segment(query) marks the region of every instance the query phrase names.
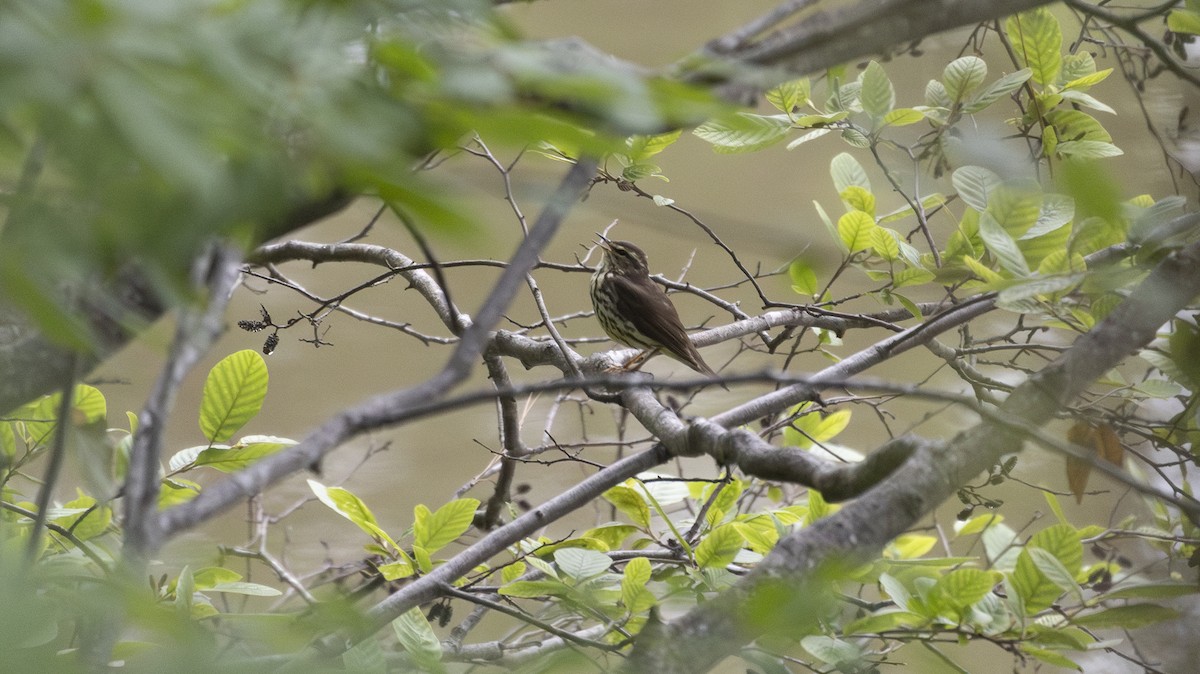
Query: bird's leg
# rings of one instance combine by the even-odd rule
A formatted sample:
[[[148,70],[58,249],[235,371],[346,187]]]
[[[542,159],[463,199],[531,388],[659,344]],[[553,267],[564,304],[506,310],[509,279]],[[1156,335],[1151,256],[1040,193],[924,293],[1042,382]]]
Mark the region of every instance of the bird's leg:
[[[638,371],[657,351],[657,349],[645,349],[636,355],[622,366],[621,370],[626,371]]]

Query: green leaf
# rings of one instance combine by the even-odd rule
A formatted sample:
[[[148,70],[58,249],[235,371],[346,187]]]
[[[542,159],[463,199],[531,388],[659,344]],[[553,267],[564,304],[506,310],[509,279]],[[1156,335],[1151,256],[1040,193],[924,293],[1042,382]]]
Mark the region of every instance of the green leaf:
[[[891,112],[895,105],[895,94],[893,86],[885,71],[879,63],[871,60],[861,76],[861,100],[863,111],[870,115],[877,126],[887,113]]]
[[[1002,267],[1015,276],[1027,276],[1030,272],[1028,265],[1018,245],[1011,235],[988,213],[983,213],[979,220],[979,234],[989,252],[995,257]]]
[[[416,573],[416,569],[412,561],[407,555],[403,555],[399,561],[381,564],[377,567],[382,577],[388,581],[394,581],[410,577]]]
[[[814,270],[806,261],[801,258],[797,258],[791,262],[788,270],[792,285],[792,290],[798,294],[812,296],[816,294],[818,289],[818,284],[816,274]]]
[[[1126,584],[1119,588],[1104,594],[1104,599],[1127,599],[1131,598],[1148,599],[1167,599],[1196,593],[1200,591],[1200,587],[1196,583],[1153,582],[1128,585]]]
[[[849,113],[845,111],[839,111],[831,113],[811,114],[799,116],[793,120],[793,125],[798,128],[814,128],[827,131],[831,129],[826,128],[848,117]]]
[[[157,505],[160,510],[187,502],[191,500],[201,492],[200,484],[189,480],[178,478],[166,478],[161,481],[161,488]]]
[[[342,654],[341,658],[345,671],[357,674],[385,674],[387,670],[386,660],[378,638],[372,636],[361,640]]]
[[[1000,580],[999,574],[978,569],[962,568],[951,571],[939,579],[927,594],[927,602],[931,609],[941,614],[948,614],[960,620],[965,616],[969,607],[984,598]]]
[[[866,173],[861,164],[851,155],[847,153],[840,153],[831,160],[830,167],[830,173],[837,191],[840,195],[852,186],[859,186],[871,193],[871,185]]]
[[[1001,522],[995,522],[983,530],[981,537],[988,558],[993,568],[1003,573],[1010,573],[1016,568],[1019,553],[1023,551],[1017,542],[1016,532],[1009,526]]]
[[[952,173],[952,183],[960,197],[972,208],[982,213],[987,210],[990,192],[1002,183],[999,176],[986,168],[975,166],[963,166]]]
[[[875,196],[870,192],[862,187],[855,185],[851,185],[841,192],[840,197],[849,210],[857,210],[862,211],[873,217],[875,213],[876,203]]]
[[[635,162],[647,159],[658,154],[677,141],[682,133],[682,129],[656,135],[639,135],[630,137],[627,141],[628,150],[627,154]]]
[[[1082,601],[1082,591],[1072,574],[1053,554],[1043,549],[1035,547],[1028,547],[1026,551],[1038,569],[1048,579],[1062,590],[1071,593],[1077,601]]]
[[[892,295],[914,318],[923,319],[923,315],[919,305],[905,295],[893,292]],[[933,276],[931,273],[925,272],[930,278],[926,280],[932,280]],[[927,281],[920,281],[923,283]]]
[[[636,490],[624,485],[619,485],[610,489],[603,494],[603,498],[611,503],[637,525],[643,529],[648,529],[650,520],[650,513],[649,508],[643,496]]]
[[[743,112],[737,112],[732,115],[709,121],[693,130],[693,134],[713,145],[714,151],[720,153],[736,153],[756,151],[777,143],[784,138],[791,127],[791,122],[787,115],[766,116]]]
[[[882,126],[902,127],[918,123],[926,119],[926,114],[925,110],[916,108],[897,108],[889,112],[883,117]]]
[[[1073,661],[1057,652],[1035,646],[1027,642],[1020,643],[1021,651],[1041,661],[1056,667],[1067,669],[1073,669],[1083,671],[1081,667]]]
[[[1030,68],[1034,82],[1043,86],[1056,84],[1062,64],[1062,33],[1058,21],[1048,9],[1040,7],[1035,9],[1012,16],[1006,22],[1006,33],[1019,59]]]
[[[942,78],[947,95],[954,101],[962,100],[983,83],[987,74],[987,65],[981,58],[974,56],[964,56],[953,61],[945,67]]]
[[[306,483],[320,501],[356,525],[375,540],[390,544],[393,550],[399,550],[399,546],[395,542],[379,525],[371,512],[364,502],[348,490],[338,487],[326,487],[320,483],[310,479]]]
[[[855,210],[846,213],[838,219],[837,229],[840,240],[846,247],[851,254],[871,248],[872,242],[872,232],[878,228],[870,214]]]
[[[982,532],[987,528],[991,526],[996,525],[1003,521],[1003,516],[997,513],[985,513],[976,516],[964,522],[956,523],[956,535],[961,536],[974,534]]]
[[[790,141],[786,147],[787,150],[791,150],[804,143],[815,139],[825,135],[831,132],[831,129],[819,128],[808,132]]]
[[[420,608],[413,608],[392,621],[392,627],[400,644],[422,671],[438,673],[446,671],[441,662],[442,656],[441,643]]]
[[[637,613],[649,609],[655,601],[653,596],[646,587],[651,578],[651,565],[645,557],[637,557],[628,561],[624,569],[621,584],[622,603],[630,613]]]
[[[1079,141],[1065,141],[1058,144],[1056,148],[1057,154],[1064,158],[1080,160],[1096,159],[1120,156],[1124,154],[1121,149],[1109,142],[1088,140]]]
[[[377,525],[377,521],[365,503],[350,491],[340,487],[327,487],[309,478],[307,482],[310,488],[320,501],[344,517],[359,525],[366,523]]]
[[[706,490],[706,497],[716,489],[720,489],[713,498],[708,499],[708,510],[705,516],[705,521],[710,527],[714,527],[723,521],[728,511],[735,507],[744,490],[744,484],[739,480],[733,480],[725,484],[712,485],[711,489]]]
[[[893,274],[893,283],[896,288],[901,288],[911,286],[922,285],[935,279],[935,274],[923,268],[911,267],[899,270]],[[899,294],[893,293],[903,303],[906,301]],[[920,311],[913,314],[916,317],[920,317]],[[912,309],[906,305],[905,307],[912,313]]]
[[[965,114],[974,114],[983,110],[1003,97],[1012,93],[1025,84],[1032,76],[1032,71],[1028,68],[1024,68],[1004,76],[995,81],[963,107]]]
[[[528,598],[534,598],[548,596],[560,596],[569,593],[571,589],[561,581],[552,579],[533,580],[535,581],[518,580],[500,588],[499,593],[505,596]]]
[[[1174,9],[1168,14],[1167,21],[1168,29],[1175,33],[1194,34],[1200,34],[1200,12],[1189,9]]]
[[[893,232],[885,228],[877,226],[869,232],[870,241],[871,243],[870,247],[874,253],[884,260],[890,262],[897,260],[900,256],[900,246],[898,241]]]
[[[1094,629],[1136,629],[1167,620],[1172,620],[1180,617],[1179,612],[1171,608],[1154,604],[1137,604],[1115,607],[1085,615],[1077,615],[1070,619],[1072,623],[1082,627]]]
[[[842,665],[839,669],[846,671],[854,671],[858,668],[850,666],[863,658],[863,652],[857,645],[831,637],[810,635],[801,639],[801,646],[809,653],[822,662],[832,665]]]
[[[899,628],[918,626],[927,620],[918,614],[902,610],[886,610],[870,614],[851,623],[843,628],[842,633],[848,636],[853,635],[878,634],[895,630]]]
[[[1058,524],[1043,529],[1032,536],[1027,546],[1040,548],[1049,552],[1062,563],[1069,573],[1073,575],[1079,573],[1082,567],[1083,549],[1078,530],[1068,524]]]
[[[5,421],[0,421],[0,465],[7,465],[11,463],[16,454],[16,430],[13,422]]]
[[[1034,535],[1019,556],[1011,578],[1015,590],[1023,601],[1026,611],[1031,614],[1047,608],[1062,594],[1063,590],[1059,583],[1074,583],[1073,575],[1079,572],[1082,564],[1082,547],[1076,530],[1069,525],[1059,524],[1043,530]],[[1030,549],[1040,549],[1043,553],[1032,553]],[[1054,566],[1048,562],[1047,558],[1055,559]],[[1061,565],[1062,571],[1051,567]],[[1049,569],[1050,576],[1043,569]]]
[[[106,402],[102,393],[94,387],[84,384],[80,384],[75,387],[72,403],[72,422],[76,425],[88,425],[98,423],[103,423],[106,419]]]
[[[1061,91],[1061,96],[1067,101],[1092,109],[1110,114],[1117,114],[1115,109],[1092,96],[1081,91],[1071,90]]]
[[[902,560],[919,558],[927,553],[936,545],[937,541],[936,537],[920,534],[902,534],[892,541],[889,547],[889,557]]]
[[[1009,181],[996,186],[988,192],[988,203],[986,212],[995,219],[1013,239],[1019,238],[1026,234],[1037,221],[1041,213],[1043,197],[1039,186],[1031,181]]]
[[[448,502],[430,515],[427,508],[418,507],[414,524],[414,544],[422,547],[431,555],[458,538],[470,528],[480,501],[473,498],[463,498]]]
[[[811,84],[808,78],[803,78],[783,83],[765,93],[766,100],[783,113],[791,113],[796,109],[803,107],[808,103],[811,91]]]
[[[177,610],[184,613],[190,613],[193,601],[193,597],[195,590],[194,578],[189,566],[185,565],[180,572],[176,580],[174,590],[175,596],[174,605]]]
[[[1035,222],[1021,237],[1026,238],[1033,238],[1056,230],[1072,221],[1075,214],[1075,202],[1070,196],[1054,193],[1047,193],[1042,195],[1039,213]]]
[[[193,467],[207,466],[226,473],[232,473],[243,469],[263,458],[277,452],[282,448],[295,445],[297,441],[269,436],[247,436],[240,440],[238,444],[231,447],[217,446],[202,449],[192,463]],[[173,462],[179,455],[172,458]]]
[[[51,520],[56,524],[73,531],[76,538],[85,541],[96,537],[106,532],[112,521],[112,509],[105,505],[100,505],[95,498],[87,495],[77,489],[78,497],[64,504],[63,509],[77,511],[61,517],[55,517]]]
[[[842,409],[829,414],[812,414],[801,417],[801,421],[811,419],[816,420],[807,429],[809,437],[816,442],[823,442],[831,439],[840,433],[848,426],[852,413],[851,409]]]
[[[580,581],[595,577],[607,571],[613,562],[608,556],[600,552],[582,548],[569,547],[556,549],[553,554],[555,561],[562,572],[571,578]]]
[[[857,128],[848,127],[841,130],[841,138],[848,144],[854,147],[861,148],[866,148],[870,147],[872,142],[869,137]]]
[[[737,528],[729,524],[725,524],[714,529],[705,536],[695,550],[695,558],[697,565],[701,568],[721,568],[731,563],[743,547],[744,541]]]
[[[929,80],[926,86],[924,94],[925,103],[931,107],[943,109],[949,109],[953,104],[945,85],[941,82],[937,80]]]
[[[912,594],[901,580],[885,572],[880,574],[879,582],[886,595],[899,607],[906,612],[910,612],[913,610],[912,601]]]
[[[236,594],[252,596],[259,596],[268,597],[281,596],[282,592],[275,588],[256,583],[239,581],[220,583],[206,589],[206,591]]]
[[[998,303],[1004,305],[1013,305],[1020,301],[1060,292],[1078,285],[1082,279],[1082,275],[1061,275],[1048,277],[1031,277],[1001,290],[997,299]]]
[[[225,442],[260,411],[267,392],[268,375],[265,363],[261,355],[255,350],[242,350],[223,359],[212,368],[204,386],[200,414],[200,427],[206,438],[213,442]]]

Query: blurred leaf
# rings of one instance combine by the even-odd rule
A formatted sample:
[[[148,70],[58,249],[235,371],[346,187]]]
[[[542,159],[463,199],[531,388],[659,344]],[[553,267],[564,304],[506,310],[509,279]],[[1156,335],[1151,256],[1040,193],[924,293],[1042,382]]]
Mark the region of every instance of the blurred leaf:
[[[788,270],[792,285],[792,290],[798,294],[813,296],[817,293],[818,285],[816,274],[810,265],[803,259],[797,257],[789,266]]]
[[[694,135],[712,144],[715,152],[722,153],[736,153],[757,151],[781,141],[791,127],[791,122],[786,115],[766,116],[743,112],[737,112],[731,115],[707,122],[693,130]]]
[[[871,193],[871,185],[866,173],[861,164],[851,155],[847,153],[840,153],[831,160],[830,167],[830,173],[835,187],[839,194],[844,193],[850,186],[858,186]]]
[[[438,673],[447,671],[441,662],[442,656],[441,642],[436,636],[420,608],[413,608],[392,621],[392,626],[399,642],[414,663],[424,671]]]

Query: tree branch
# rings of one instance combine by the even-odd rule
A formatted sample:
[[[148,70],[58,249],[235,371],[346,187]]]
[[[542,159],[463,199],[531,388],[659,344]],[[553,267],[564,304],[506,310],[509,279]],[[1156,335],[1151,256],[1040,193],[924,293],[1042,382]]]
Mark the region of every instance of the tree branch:
[[[658,634],[638,642],[627,667],[631,671],[655,671],[664,674],[702,672],[746,642],[766,633],[770,626],[746,612],[775,588],[786,587],[792,594],[811,587],[825,573],[832,573],[838,565],[853,565],[877,555],[883,546],[915,524],[975,475],[991,467],[1003,454],[1018,451],[1024,439],[1019,431],[984,420],[943,446],[921,446],[890,478],[838,512],[784,538],[758,566],[731,589],[661,628]],[[1200,292],[1200,242],[1171,253],[1126,300],[1054,362],[1016,388],[1000,409],[1034,427],[1044,423],[1095,379],[1154,338],[1157,330]]]

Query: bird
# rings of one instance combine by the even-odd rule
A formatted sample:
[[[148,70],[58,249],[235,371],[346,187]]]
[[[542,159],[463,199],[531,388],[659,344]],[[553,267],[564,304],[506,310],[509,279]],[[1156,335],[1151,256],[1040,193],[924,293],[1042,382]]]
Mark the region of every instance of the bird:
[[[629,242],[609,240],[601,235],[598,245],[603,252],[602,258],[591,278],[590,294],[597,319],[608,336],[618,343],[643,351],[626,365],[626,369],[661,351],[699,373],[716,376],[715,371],[703,360],[684,327],[677,310],[665,291],[650,278],[646,254],[637,246]]]

